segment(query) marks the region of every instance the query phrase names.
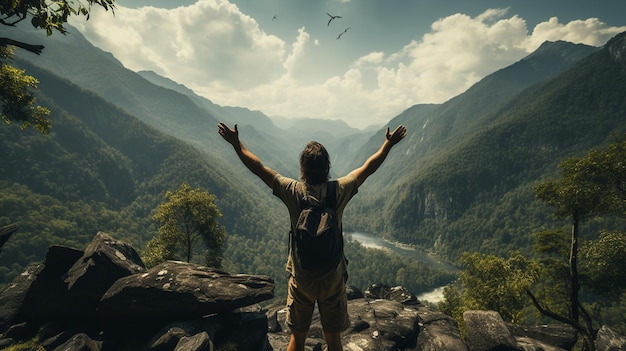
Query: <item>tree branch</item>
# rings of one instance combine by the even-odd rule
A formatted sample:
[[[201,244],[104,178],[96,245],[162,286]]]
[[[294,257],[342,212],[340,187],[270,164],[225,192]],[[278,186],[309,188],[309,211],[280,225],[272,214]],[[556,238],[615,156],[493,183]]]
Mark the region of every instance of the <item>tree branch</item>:
[[[539,303],[536,298],[528,288],[524,288],[527,294],[532,300],[533,304],[542,315],[546,316],[555,320],[569,325],[575,328],[582,335],[589,350],[595,351],[595,346],[593,342],[594,338],[590,331],[586,330],[584,326],[577,322],[568,318],[559,315],[542,307]]]
[[[18,41],[8,38],[0,38],[0,46],[12,45],[26,50],[36,54],[38,55],[41,54],[42,50],[44,49],[44,45],[34,45]]]

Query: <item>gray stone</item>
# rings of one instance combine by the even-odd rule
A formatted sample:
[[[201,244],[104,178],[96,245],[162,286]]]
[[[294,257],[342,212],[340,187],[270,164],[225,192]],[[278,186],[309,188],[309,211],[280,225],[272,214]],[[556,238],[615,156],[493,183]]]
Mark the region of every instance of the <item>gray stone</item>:
[[[203,331],[192,336],[183,336],[178,343],[174,349],[174,351],[198,351],[213,350],[213,344],[209,337],[207,333]]]
[[[215,313],[221,313],[267,300],[273,297],[274,281],[270,277],[240,274],[231,275],[221,270],[183,262],[167,261],[143,273],[127,276],[117,280],[103,296],[99,306],[99,314],[112,321],[124,321],[131,322],[139,317],[143,320],[180,320],[197,318]]]
[[[120,241],[114,239],[105,233],[99,231],[85,250],[83,255],[68,271],[66,280],[70,293],[74,296],[86,298],[88,300],[97,302],[112,284],[120,278],[133,274],[145,271],[145,267],[139,255],[132,246]]]
[[[0,332],[4,332],[13,324],[24,321],[24,319],[19,316],[23,306],[26,306],[27,299],[27,295],[38,275],[43,269],[43,264],[30,264],[20,276],[16,277],[12,283],[0,294]]]
[[[550,345],[559,349],[571,350],[577,342],[577,331],[572,327],[565,324],[551,324],[536,326],[523,326],[512,324],[507,325],[520,345],[523,346],[522,343],[527,344],[534,344],[539,345],[536,347],[546,347],[546,345]]]
[[[54,351],[100,351],[102,347],[102,342],[91,339],[88,335],[84,333],[80,333],[75,335],[67,341],[61,345],[55,348]]]
[[[602,326],[599,330],[597,334],[596,343],[596,347],[597,351],[626,351],[626,337],[620,335],[610,328],[606,326]]]
[[[417,309],[419,317],[419,324],[420,330],[417,339],[417,344],[415,350],[426,351],[467,351],[468,348],[465,342],[461,337],[457,322],[451,317],[422,305]]]
[[[467,311],[462,314],[467,332],[468,345],[470,351],[521,351],[522,349],[517,343],[511,332],[506,324],[498,313],[494,311]]]

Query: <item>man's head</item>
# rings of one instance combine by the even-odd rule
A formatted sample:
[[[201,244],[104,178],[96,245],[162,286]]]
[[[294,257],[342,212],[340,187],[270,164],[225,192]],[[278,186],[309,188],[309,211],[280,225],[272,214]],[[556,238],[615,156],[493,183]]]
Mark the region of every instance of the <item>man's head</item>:
[[[300,156],[300,177],[302,181],[311,184],[320,184],[325,182],[329,179],[330,163],[329,154],[323,145],[318,142],[310,141],[305,147]]]

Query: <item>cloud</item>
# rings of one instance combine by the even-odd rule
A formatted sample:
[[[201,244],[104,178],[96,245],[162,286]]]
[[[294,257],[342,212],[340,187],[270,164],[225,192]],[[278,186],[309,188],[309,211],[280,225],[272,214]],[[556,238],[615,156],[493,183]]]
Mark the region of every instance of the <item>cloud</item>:
[[[112,25],[110,14],[102,11],[94,11],[89,21],[81,23],[72,23],[91,41],[100,47],[111,52],[131,70],[151,70],[190,86],[201,86],[210,82],[215,85],[233,89],[240,89],[251,84],[260,84],[280,76],[283,70],[282,63],[285,52],[285,43],[277,37],[263,32],[254,19],[244,14],[234,5],[225,0],[201,0],[191,5],[168,9],[149,7],[130,9],[118,5]]]
[[[323,51],[332,44],[313,35],[301,26],[289,41],[264,32],[257,21],[226,0],[199,0],[191,5],[168,9],[149,7],[130,9],[118,6],[112,26],[110,14],[94,12],[87,23],[72,23],[95,45],[111,53],[131,70],[152,70],[185,85],[218,104],[240,106],[259,110],[271,116],[341,119],[354,126],[381,125],[405,109],[417,103],[441,103],[463,92],[488,74],[514,63],[533,51],[545,40],[563,40],[597,46],[602,45],[615,34],[626,31],[626,27],[611,27],[595,18],[561,23],[554,17],[535,26],[530,34],[525,20],[516,15],[508,15],[509,9],[489,9],[475,17],[460,13],[450,15],[433,22],[429,32],[389,53],[377,51],[359,55],[346,65],[343,72],[325,76],[320,63],[312,58],[332,54]],[[307,79],[312,74],[318,75],[315,80]]]
[[[609,39],[618,34],[626,31],[626,26],[616,27],[610,27],[605,23],[596,18],[590,18],[586,20],[577,20],[564,24],[560,24],[557,17],[551,17],[548,21],[540,23],[533,30],[532,35],[528,38],[526,46],[527,50],[532,51],[539,47],[545,41],[555,41],[560,40],[584,44],[592,46],[603,46]]]

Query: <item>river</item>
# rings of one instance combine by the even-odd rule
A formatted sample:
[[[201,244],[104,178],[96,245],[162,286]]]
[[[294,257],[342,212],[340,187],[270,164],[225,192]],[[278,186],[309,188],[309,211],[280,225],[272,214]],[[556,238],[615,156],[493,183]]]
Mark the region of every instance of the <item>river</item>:
[[[441,261],[432,255],[424,251],[416,249],[397,243],[391,242],[371,234],[357,232],[345,233],[346,240],[353,240],[358,242],[365,247],[384,250],[405,257],[409,257],[417,260],[433,268],[452,272],[456,272],[460,269],[452,265]],[[443,286],[417,296],[418,299],[428,301],[432,303],[437,303],[443,299]]]

